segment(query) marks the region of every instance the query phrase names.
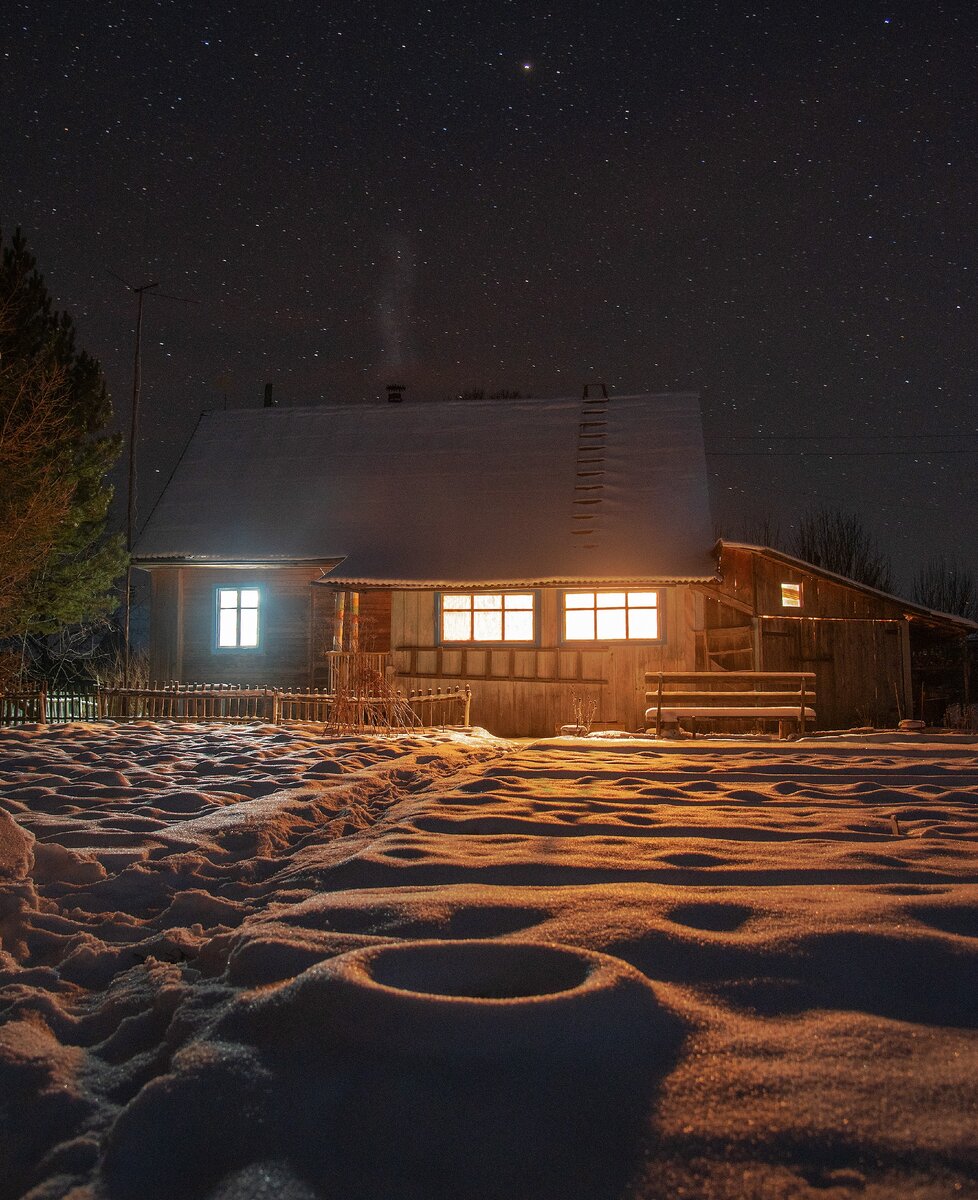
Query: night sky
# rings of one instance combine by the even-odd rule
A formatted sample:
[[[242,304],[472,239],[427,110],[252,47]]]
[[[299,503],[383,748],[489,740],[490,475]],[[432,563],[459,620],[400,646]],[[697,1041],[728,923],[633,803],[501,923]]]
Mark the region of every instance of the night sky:
[[[601,3],[346,3],[7,3],[0,75],[0,223],[6,236],[21,225],[57,302],[75,317],[80,343],[104,365],[121,426],[128,418],[136,303],[125,287],[157,281],[170,297],[146,300],[139,508],[144,519],[203,408],[260,406],[266,380],[282,405],[378,396],[392,379],[408,385],[407,402],[481,388],[544,396],[578,394],[586,381],[605,380],[612,391],[698,390],[702,395],[715,518],[727,535],[740,536],[743,520],[770,515],[786,529],[812,504],[841,504],[857,512],[891,554],[903,585],[927,553],[954,552],[978,568],[976,245],[978,241],[978,5],[961,3]]]

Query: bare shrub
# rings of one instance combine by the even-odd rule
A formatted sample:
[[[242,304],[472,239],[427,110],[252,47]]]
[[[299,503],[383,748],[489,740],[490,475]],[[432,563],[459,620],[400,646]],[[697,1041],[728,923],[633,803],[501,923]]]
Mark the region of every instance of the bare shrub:
[[[913,598],[919,603],[933,610],[966,617],[972,620],[978,620],[978,581],[972,571],[959,560],[951,556],[939,555],[928,560],[918,571],[913,580],[912,589]]]
[[[858,517],[839,508],[822,507],[811,511],[801,519],[798,531],[791,543],[790,552],[807,562],[882,591],[889,592],[892,587],[892,574],[889,559],[879,548]]]

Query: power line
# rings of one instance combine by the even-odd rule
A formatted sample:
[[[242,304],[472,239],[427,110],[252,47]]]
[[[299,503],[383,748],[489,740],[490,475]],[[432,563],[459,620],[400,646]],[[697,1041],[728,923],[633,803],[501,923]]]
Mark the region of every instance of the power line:
[[[787,441],[872,440],[876,441],[907,440],[967,438],[978,437],[977,431],[952,431],[944,433],[866,434],[849,433],[829,434],[765,434],[737,435],[715,434],[715,439],[721,441],[753,441],[762,442]]]
[[[807,449],[789,450],[735,450],[725,451],[706,449],[706,454],[710,457],[804,457],[810,458],[819,457],[837,458],[846,457],[869,457],[894,456],[928,458],[947,455],[978,455],[978,446],[968,448],[936,449],[831,450],[811,450]]]

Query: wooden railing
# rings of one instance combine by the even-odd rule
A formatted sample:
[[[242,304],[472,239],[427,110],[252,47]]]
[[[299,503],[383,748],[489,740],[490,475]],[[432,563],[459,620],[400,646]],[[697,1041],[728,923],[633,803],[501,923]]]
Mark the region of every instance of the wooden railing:
[[[380,685],[387,677],[392,655],[388,652],[346,651],[329,651],[324,654],[326,665],[326,691],[331,693],[342,692],[362,693],[380,691]]]

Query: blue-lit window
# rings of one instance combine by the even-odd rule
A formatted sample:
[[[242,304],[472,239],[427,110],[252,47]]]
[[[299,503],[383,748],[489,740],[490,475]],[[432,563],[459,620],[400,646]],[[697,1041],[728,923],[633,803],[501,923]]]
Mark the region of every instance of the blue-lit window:
[[[260,632],[260,589],[256,587],[232,588],[221,587],[217,589],[217,625],[216,644],[218,649],[255,649],[259,648]]]

